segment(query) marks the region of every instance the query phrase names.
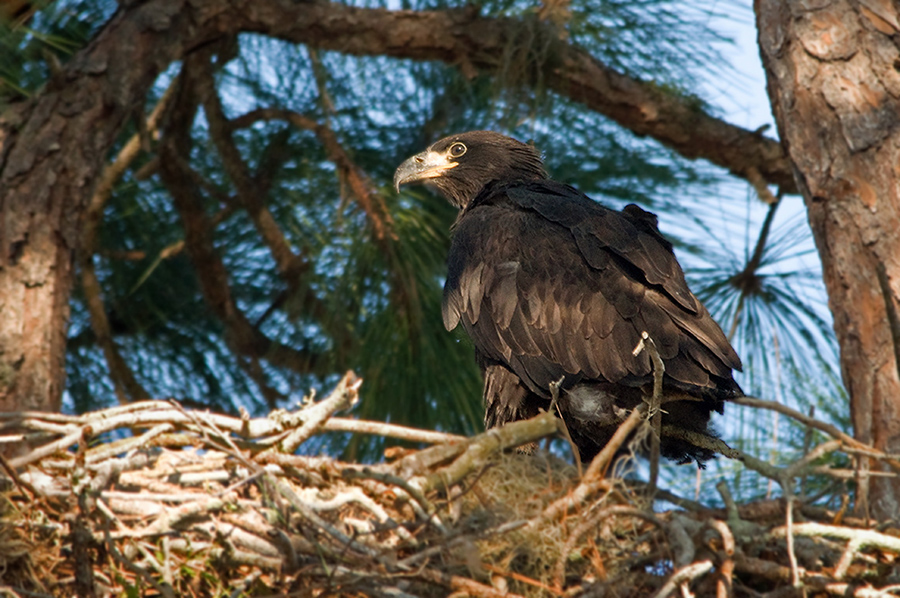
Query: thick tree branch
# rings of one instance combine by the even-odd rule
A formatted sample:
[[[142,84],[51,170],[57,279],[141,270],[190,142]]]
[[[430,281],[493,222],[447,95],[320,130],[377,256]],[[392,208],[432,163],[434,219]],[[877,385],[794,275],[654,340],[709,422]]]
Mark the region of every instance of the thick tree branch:
[[[550,24],[528,19],[483,17],[473,8],[432,11],[399,11],[359,8],[329,2],[292,4],[282,0],[236,1],[214,0],[197,9],[182,0],[155,0],[123,12],[119,21],[113,21],[100,37],[124,33],[122,25],[142,26],[141,40],[156,37],[157,50],[147,52],[138,66],[153,75],[167,63],[212,40],[244,31],[254,31],[312,47],[357,55],[379,55],[420,60],[437,60],[458,66],[467,73],[494,73],[513,49],[540,54],[528,57],[537,62],[530,76],[556,92],[610,118],[636,134],[652,137],[688,158],[703,158],[745,179],[758,176],[788,193],[797,193],[791,169],[779,142],[709,115],[692,100],[666,91],[654,84],[615,71],[578,46],[560,38],[558,29]]]

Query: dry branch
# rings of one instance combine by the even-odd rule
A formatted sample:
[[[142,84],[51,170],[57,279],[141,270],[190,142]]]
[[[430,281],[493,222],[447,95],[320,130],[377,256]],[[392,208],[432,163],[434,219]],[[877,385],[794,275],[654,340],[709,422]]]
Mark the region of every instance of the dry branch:
[[[893,455],[886,455],[885,453],[863,443],[843,432],[833,425],[803,414],[785,405],[752,397],[743,397],[732,401],[736,404],[772,410],[792,418],[812,428],[817,429],[842,442],[849,447],[863,451],[870,456],[884,460],[895,471],[900,472],[900,457]]]
[[[708,560],[693,563],[682,568],[675,572],[662,588],[655,594],[654,598],[667,598],[678,587],[682,584],[690,582],[708,572],[713,568],[713,563]]]
[[[326,399],[304,410],[305,417],[301,426],[290,431],[280,443],[279,448],[283,453],[293,453],[298,447],[315,433],[331,415],[338,411],[349,409],[358,402],[358,389],[362,382],[353,372],[347,372],[333,393]]]
[[[542,519],[552,520],[562,515],[570,509],[574,509],[585,503],[593,493],[607,485],[604,478],[607,468],[613,457],[633,430],[640,424],[646,410],[644,404],[635,409],[621,425],[605,447],[594,458],[584,475],[580,483],[571,494],[564,497],[549,505],[541,515]]]

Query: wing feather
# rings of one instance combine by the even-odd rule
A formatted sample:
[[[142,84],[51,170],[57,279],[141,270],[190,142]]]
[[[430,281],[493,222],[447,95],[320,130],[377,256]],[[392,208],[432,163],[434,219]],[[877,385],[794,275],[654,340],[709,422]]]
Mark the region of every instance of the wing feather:
[[[636,327],[641,332],[647,331],[652,337],[663,360],[673,359],[678,355],[682,333],[671,319],[659,306],[659,302],[665,299],[656,295],[651,289],[646,300],[642,304],[640,313],[635,320]]]
[[[461,316],[461,295],[457,286],[455,289],[445,284],[442,303],[442,314],[444,325],[446,330],[450,331],[454,330],[459,323]]]
[[[589,303],[589,310],[586,314],[586,318],[590,323],[591,328],[596,335],[600,338],[605,338],[610,335],[618,319],[618,315],[615,309],[607,300],[603,293],[597,292],[586,298]]]
[[[592,357],[596,362],[597,367],[603,380],[614,383],[620,381],[628,375],[628,370],[623,358],[622,350],[615,346],[613,342],[594,336],[589,339]]]
[[[509,344],[517,354],[533,356],[540,355],[549,355],[548,349],[547,339],[542,335],[533,327],[528,325],[520,310],[515,310],[511,319],[508,327],[500,329],[500,334],[503,340]]]
[[[505,262],[497,265],[493,279],[493,284],[489,294],[489,305],[493,319],[493,323],[501,329],[507,329],[518,307],[519,299],[516,280],[519,269],[519,262]],[[477,323],[472,319],[471,324]]]
[[[551,336],[560,336],[560,331],[562,327],[561,300],[565,300],[552,296],[545,301],[537,324],[539,328],[545,331],[545,333]],[[559,282],[551,282],[551,289]],[[571,309],[573,307],[566,305],[567,309]]]
[[[529,325],[536,325],[542,312],[542,302],[538,292],[534,289],[520,290],[520,297],[523,299],[522,304],[523,314]]]
[[[479,353],[506,365],[537,395],[549,397],[548,384],[564,376],[568,385],[580,380],[641,385],[650,382],[652,369],[648,352],[632,354],[644,330],[652,336],[665,363],[667,376],[683,387],[712,388],[711,376],[731,380],[731,369],[741,365],[719,327],[690,292],[669,243],[658,233],[654,216],[632,205],[621,213],[604,208],[572,188],[548,181],[508,186],[463,212],[456,224],[444,297],[444,321],[449,330],[462,320]]]
[[[474,267],[466,270],[463,274],[460,286],[462,303],[462,311],[466,312],[470,314],[473,322],[477,322],[480,315],[480,309],[485,288],[482,281],[482,274],[485,268],[484,262],[477,262]]]
[[[646,286],[640,282],[631,278],[628,273],[619,268],[609,267],[599,272],[599,276],[602,287],[602,292],[610,303],[614,306],[619,317],[630,321],[637,315],[643,302]]]
[[[681,359],[672,360],[666,363],[666,374],[684,385],[703,387],[710,387],[710,382],[709,373],[705,370],[691,358],[686,357]]]

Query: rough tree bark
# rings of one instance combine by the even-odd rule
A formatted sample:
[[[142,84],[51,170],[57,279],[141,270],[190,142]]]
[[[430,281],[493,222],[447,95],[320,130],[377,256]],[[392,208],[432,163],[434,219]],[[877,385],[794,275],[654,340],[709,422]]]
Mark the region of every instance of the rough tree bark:
[[[897,44],[900,16],[898,4],[885,0],[796,2],[791,0],[756,0],[760,50],[767,73],[769,93],[783,143],[794,166],[795,178],[804,198],[823,269],[840,349],[843,381],[850,394],[852,422],[857,439],[890,453],[900,452],[900,378],[898,372],[900,350],[897,314],[900,292],[900,144],[900,55]],[[900,479],[877,476],[868,487],[861,483],[858,505],[880,520],[900,515]]]
[[[185,52],[185,40],[196,41],[188,18],[173,19],[172,3],[157,3],[117,14],[87,49],[75,56],[62,72],[53,77],[39,97],[0,116],[0,320],[0,410],[59,409],[64,382],[65,345],[74,259],[80,236],[79,224],[102,166],[125,120],[141,106],[146,92],[161,69]]]

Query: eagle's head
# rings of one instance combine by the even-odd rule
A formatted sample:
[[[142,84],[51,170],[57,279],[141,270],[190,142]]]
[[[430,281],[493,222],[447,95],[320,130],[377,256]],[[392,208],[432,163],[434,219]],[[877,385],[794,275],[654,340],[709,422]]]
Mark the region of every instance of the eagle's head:
[[[397,190],[404,184],[423,183],[433,187],[451,203],[461,209],[467,206],[485,186],[494,181],[511,182],[544,179],[546,175],[539,153],[533,146],[492,131],[472,131],[446,137],[436,142],[424,151],[409,158],[400,165],[394,176],[394,184]]]

